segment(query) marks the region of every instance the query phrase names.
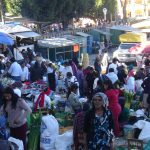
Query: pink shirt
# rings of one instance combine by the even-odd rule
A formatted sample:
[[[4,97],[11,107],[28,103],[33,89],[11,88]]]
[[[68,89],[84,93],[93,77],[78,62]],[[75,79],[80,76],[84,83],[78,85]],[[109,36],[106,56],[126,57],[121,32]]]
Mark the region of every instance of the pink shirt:
[[[11,101],[8,102],[5,110],[8,114],[8,122],[10,127],[14,128],[19,127],[26,123],[27,119],[25,118],[27,118],[27,114],[29,114],[33,111],[31,109],[25,101],[26,100],[20,99],[19,99],[16,106],[16,109],[12,109],[11,106]]]

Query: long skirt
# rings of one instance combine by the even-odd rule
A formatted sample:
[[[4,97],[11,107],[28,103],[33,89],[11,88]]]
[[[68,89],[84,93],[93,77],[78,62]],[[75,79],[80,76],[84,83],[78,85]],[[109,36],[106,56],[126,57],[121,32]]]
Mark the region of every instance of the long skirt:
[[[10,136],[11,136],[17,139],[22,140],[22,141],[24,145],[24,150],[27,150],[26,145],[26,139],[27,127],[27,123],[25,123],[25,124],[19,127],[15,128],[10,128]]]
[[[56,85],[55,72],[51,73],[48,73],[48,81],[50,89],[54,91],[56,90]]]

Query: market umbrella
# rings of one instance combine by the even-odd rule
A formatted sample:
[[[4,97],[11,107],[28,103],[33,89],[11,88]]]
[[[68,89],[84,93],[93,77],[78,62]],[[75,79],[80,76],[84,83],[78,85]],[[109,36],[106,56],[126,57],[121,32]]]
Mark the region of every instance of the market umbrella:
[[[150,54],[150,45],[147,45],[142,52],[144,54]]]
[[[15,44],[14,43],[14,41],[12,37],[8,34],[1,32],[0,33],[0,44],[11,45]]]
[[[129,51],[130,52],[134,54],[150,54],[150,43],[146,43],[148,44],[138,44],[130,48]]]

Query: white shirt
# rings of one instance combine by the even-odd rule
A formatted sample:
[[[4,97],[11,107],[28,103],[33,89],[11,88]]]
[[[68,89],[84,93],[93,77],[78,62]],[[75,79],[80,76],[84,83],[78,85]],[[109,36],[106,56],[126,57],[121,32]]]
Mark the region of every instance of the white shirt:
[[[51,106],[51,101],[50,97],[45,94],[44,99],[44,106],[42,107],[47,108],[49,108],[50,110]],[[35,104],[37,100],[40,94],[39,94],[35,96],[34,102]],[[38,106],[39,108],[39,105]]]
[[[136,55],[136,61],[138,62],[142,62],[142,56],[140,55]]]
[[[97,86],[97,83],[99,79],[100,78],[96,78],[94,81],[93,88],[94,90]]]
[[[16,63],[18,62],[13,62],[10,67],[8,71],[8,73],[12,76],[16,76],[17,77],[22,75],[22,69],[20,65],[21,64]]]
[[[131,76],[132,77],[128,77],[127,80],[127,87],[128,91],[136,92],[135,91],[135,78]]]
[[[137,80],[135,81],[135,85],[136,91],[141,92],[143,91],[143,89],[141,85],[142,85],[143,81],[141,78],[140,80]]]
[[[72,66],[71,68],[71,66],[67,66],[61,71],[63,72],[61,72],[64,78],[66,78],[66,76],[67,72],[71,72],[73,76]]]
[[[79,85],[77,78],[74,76],[73,75],[70,79],[66,78],[67,79],[66,82],[67,80],[67,84],[68,88],[72,83],[74,83],[78,85]]]
[[[59,65],[59,72],[62,72],[65,67],[61,65]]]
[[[118,73],[117,68],[118,67],[117,64],[111,63],[108,68],[108,70],[111,68],[113,68],[115,73],[117,74]]]
[[[48,67],[47,70],[47,74],[52,73],[53,73],[54,70],[50,67]]]
[[[101,62],[103,66],[108,66],[108,53],[104,53],[103,58],[102,56],[102,61]]]
[[[111,72],[105,75],[111,80],[113,84],[118,80],[118,76],[113,72]]]
[[[28,67],[24,66],[26,67],[22,68],[21,81],[23,81],[28,80],[29,74],[29,72]]]

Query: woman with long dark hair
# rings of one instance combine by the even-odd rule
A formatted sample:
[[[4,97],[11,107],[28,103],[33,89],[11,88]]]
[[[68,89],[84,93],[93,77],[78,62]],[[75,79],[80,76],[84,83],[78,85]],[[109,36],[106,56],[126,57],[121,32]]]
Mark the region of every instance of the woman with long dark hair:
[[[84,132],[85,148],[88,150],[108,150],[110,149],[113,135],[112,133],[113,127],[113,122],[111,113],[107,108],[108,103],[107,105],[108,100],[106,95],[104,93],[98,92],[100,93],[97,93],[93,96],[92,101],[93,106],[91,110],[85,115],[84,126]]]
[[[18,139],[22,140],[24,145],[24,150],[26,150],[26,141],[27,123],[27,115],[31,113],[32,111],[26,102],[22,99],[16,94],[15,94],[13,89],[9,87],[8,87],[4,90],[3,97],[4,97],[3,100],[4,101],[3,110],[6,112],[9,125],[10,129],[10,136],[11,136]]]
[[[114,133],[116,137],[120,136],[120,130],[119,123],[118,119],[121,112],[121,107],[118,101],[119,97],[119,93],[120,93],[118,89],[115,89],[111,81],[109,80],[105,80],[103,83],[105,91],[106,96],[107,95],[109,103],[109,107],[108,105],[109,110],[113,113],[112,114],[114,125]]]

